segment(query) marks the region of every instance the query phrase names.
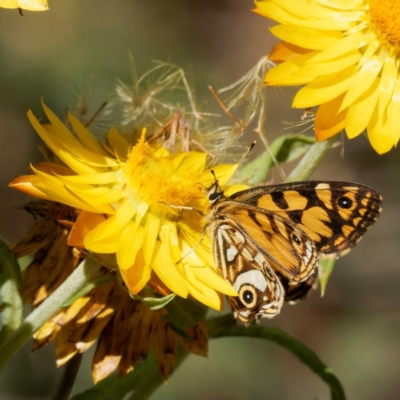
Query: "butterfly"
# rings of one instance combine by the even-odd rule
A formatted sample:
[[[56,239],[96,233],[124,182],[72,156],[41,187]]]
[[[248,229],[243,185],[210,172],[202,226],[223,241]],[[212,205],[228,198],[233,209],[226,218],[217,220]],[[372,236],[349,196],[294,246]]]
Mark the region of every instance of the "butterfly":
[[[217,178],[208,190],[208,198],[210,205],[210,211],[206,218],[206,227],[211,238],[215,263],[222,275],[237,291],[239,297],[228,297],[229,302],[237,319],[247,325],[254,318],[258,324],[262,317],[271,318],[279,313],[284,301],[293,301],[305,296],[316,283],[318,276],[319,255],[338,257],[347,253],[360,241],[364,234],[378,218],[382,209],[382,198],[378,192],[362,184],[342,181],[305,181],[256,187],[241,191],[226,197],[218,182]]]

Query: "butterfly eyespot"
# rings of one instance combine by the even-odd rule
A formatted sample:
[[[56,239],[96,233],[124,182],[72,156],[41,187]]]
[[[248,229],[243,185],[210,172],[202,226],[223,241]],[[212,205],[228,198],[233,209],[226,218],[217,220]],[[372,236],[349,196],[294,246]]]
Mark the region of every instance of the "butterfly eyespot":
[[[293,241],[298,245],[302,244],[301,243],[300,239],[294,234],[292,236]]]
[[[254,307],[256,303],[257,295],[256,290],[250,285],[245,285],[240,288],[239,293],[239,297],[243,305],[244,305],[249,308]]]
[[[339,207],[346,209],[352,208],[353,202],[350,198],[346,196],[343,196],[338,199],[338,203]]]

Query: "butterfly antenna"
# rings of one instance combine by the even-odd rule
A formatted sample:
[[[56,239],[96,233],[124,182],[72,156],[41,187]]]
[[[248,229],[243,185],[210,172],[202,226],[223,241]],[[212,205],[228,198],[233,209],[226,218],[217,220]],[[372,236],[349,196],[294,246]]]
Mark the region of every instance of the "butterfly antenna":
[[[246,158],[250,152],[254,147],[256,143],[256,141],[253,141],[245,153],[242,158],[239,162],[234,171],[229,179],[227,183],[232,179],[236,172],[242,165]],[[212,172],[214,176],[215,177],[213,170]]]

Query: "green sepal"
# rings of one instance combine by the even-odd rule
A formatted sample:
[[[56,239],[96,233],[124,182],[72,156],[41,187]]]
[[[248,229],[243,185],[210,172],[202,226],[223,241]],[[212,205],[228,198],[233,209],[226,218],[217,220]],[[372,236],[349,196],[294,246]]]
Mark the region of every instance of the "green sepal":
[[[197,325],[200,321],[204,319],[207,308],[199,303],[191,299],[185,299],[177,296],[174,300],[167,304],[166,309],[169,313],[163,318],[168,322],[176,327],[176,328],[180,329]]]
[[[156,310],[160,309],[164,307],[169,303],[176,297],[176,293],[172,293],[168,295],[160,298],[152,297],[145,297],[141,298],[141,301],[147,305],[151,310]]]

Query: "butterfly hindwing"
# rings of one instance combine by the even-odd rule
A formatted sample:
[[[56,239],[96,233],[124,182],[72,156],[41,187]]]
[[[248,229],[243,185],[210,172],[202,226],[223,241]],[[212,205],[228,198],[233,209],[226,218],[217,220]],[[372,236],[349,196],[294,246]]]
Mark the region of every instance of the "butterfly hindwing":
[[[279,313],[284,299],[284,291],[281,282],[273,271],[264,257],[254,246],[236,224],[231,221],[217,221],[213,227],[214,240],[214,258],[221,270],[224,278],[234,287],[238,294],[238,297],[230,297],[229,301],[234,311],[236,316],[242,323],[247,324],[254,318],[258,319],[262,317],[272,318]]]
[[[223,215],[228,216],[236,224],[247,239],[266,259],[272,268],[295,283],[305,280],[313,271],[318,261],[318,254],[316,249],[309,237],[299,228],[288,219],[264,209],[254,207],[245,203],[234,202],[229,199],[217,206],[216,211],[217,215]]]

